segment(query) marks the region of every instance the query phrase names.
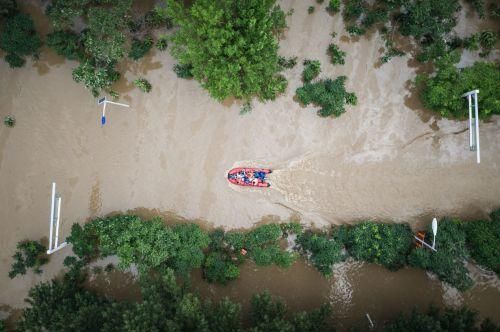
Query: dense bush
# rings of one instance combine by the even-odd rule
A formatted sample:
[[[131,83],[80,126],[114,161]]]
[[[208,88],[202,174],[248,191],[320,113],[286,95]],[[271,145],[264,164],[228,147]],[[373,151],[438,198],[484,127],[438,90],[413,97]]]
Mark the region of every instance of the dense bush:
[[[436,252],[423,248],[414,249],[409,256],[408,259],[410,265],[428,270],[434,273],[443,281],[462,291],[466,290],[471,287],[473,283],[464,265],[465,259],[468,258],[468,252],[466,246],[466,237],[464,225],[459,220],[453,219],[444,219],[439,222],[439,228],[436,240]],[[432,230],[430,224],[426,234],[426,242],[432,243]]]
[[[15,118],[11,115],[6,115],[8,116],[5,116],[3,121],[4,125],[11,128],[15,126],[16,122]]]
[[[491,221],[475,221],[465,224],[467,240],[467,244],[471,257],[480,265],[493,271],[500,275],[500,217],[498,212],[491,215]]]
[[[115,70],[113,65],[109,65],[102,67],[96,65],[95,62],[86,60],[73,70],[72,75],[74,80],[79,83],[83,83],[87,89],[89,89],[94,97],[98,97],[101,91],[103,90],[113,95],[118,95],[112,89],[112,84],[119,80],[120,74]]]
[[[328,48],[328,54],[330,55],[331,63],[334,64],[341,64],[341,65],[345,64],[345,60],[346,52],[342,51],[336,44],[331,43]]]
[[[192,72],[193,68],[191,65],[187,64],[176,64],[173,66],[173,70],[179,78],[189,79],[194,77]]]
[[[406,264],[406,259],[413,243],[412,231],[407,224],[387,224],[368,222],[355,225],[351,228],[348,233],[346,245],[349,254],[358,260],[380,264],[392,270],[400,268]]]
[[[336,13],[339,12],[340,8],[340,0],[330,0],[328,6],[327,5],[327,10],[332,13]]]
[[[196,0],[190,6],[186,6],[181,2],[174,0],[167,0],[167,13],[179,27],[171,39],[171,52],[179,61],[182,66],[188,64],[192,66],[191,74],[210,94],[214,98],[220,101],[232,96],[241,99],[249,99],[255,96],[263,100],[272,100],[286,89],[286,81],[279,73],[281,69],[278,63],[278,43],[277,36],[286,27],[285,14],[276,4],[276,0],[262,1],[251,0],[245,1],[224,0],[215,2],[204,0]]]
[[[317,112],[319,116],[324,117],[332,116],[337,117],[345,112],[345,105],[356,105],[357,101],[356,94],[345,91],[345,82],[347,78],[346,76],[339,76],[334,80],[330,79],[326,79],[313,83],[307,83],[296,90],[296,95],[299,101],[305,105],[313,104],[322,108]]]
[[[427,313],[420,313],[414,309],[410,314],[405,315],[401,314],[393,321],[386,324],[383,329],[384,332],[408,332],[431,331],[464,331],[493,332],[497,331],[497,327],[492,322],[487,319],[483,321],[478,321],[477,313],[465,307],[457,309],[449,308],[442,311],[436,308],[431,306]],[[476,328],[480,325],[480,329]]]
[[[161,35],[158,39],[156,43],[156,46],[159,51],[163,51],[167,49],[168,43],[168,37],[165,35]]]
[[[480,91],[478,96],[479,114],[481,118],[486,118],[493,114],[500,114],[500,66],[494,63],[480,62],[476,62],[473,66],[459,69],[454,66],[459,60],[459,54],[454,52],[444,57],[436,62],[437,69],[436,74],[432,76],[425,74],[417,76],[416,82],[422,89],[420,96],[425,107],[436,112],[445,117],[460,118],[465,118],[468,114],[468,106],[467,99],[462,97],[463,93],[476,89]]]
[[[308,255],[311,255],[309,259],[316,268],[325,276],[331,276],[333,271],[332,270],[333,264],[341,262],[344,258],[344,254],[342,253],[343,245],[340,241],[335,240],[326,233],[315,233],[311,231],[307,231],[297,236],[297,244],[299,244],[302,251]]]
[[[321,70],[321,65],[319,61],[317,60],[304,60],[303,64],[304,66],[303,72],[302,75],[302,79],[305,83],[309,82],[315,78],[320,74]]]
[[[46,42],[49,47],[55,50],[57,54],[62,56],[70,60],[84,59],[84,57],[81,40],[79,35],[73,32],[69,31],[55,31],[47,35],[47,39]]]
[[[237,265],[232,261],[230,256],[223,254],[219,252],[214,252],[208,254],[205,259],[203,266],[204,278],[210,282],[214,282],[222,284],[226,284],[230,281],[238,278],[240,274],[240,271]]]
[[[245,234],[237,233],[230,233],[228,236],[228,243],[237,251],[244,249],[248,251],[248,256],[253,259],[257,265],[266,265],[275,264],[281,267],[289,267],[295,260],[295,254],[282,250],[280,246],[280,241],[283,237],[283,233],[280,226],[276,224],[269,224],[260,226]]]
[[[142,91],[148,93],[151,91],[152,87],[151,83],[144,78],[139,78],[133,81],[134,85]]]
[[[32,56],[37,57],[39,48],[41,47],[42,43],[34,28],[34,24],[30,16],[20,13],[6,19],[0,32],[0,49],[4,50],[7,53],[5,59],[12,68],[24,66],[25,61],[24,56]]]
[[[133,39],[131,44],[131,48],[128,54],[128,57],[136,61],[140,59],[146,55],[151,49],[154,43],[153,39],[151,36],[147,36],[142,40],[137,39]]]
[[[18,275],[22,275],[26,274],[28,268],[32,268],[36,274],[42,274],[41,266],[48,262],[48,259],[45,255],[46,249],[43,245],[36,241],[22,241],[17,244],[17,249],[13,257],[14,261],[11,266],[11,269],[8,274],[11,279]]]

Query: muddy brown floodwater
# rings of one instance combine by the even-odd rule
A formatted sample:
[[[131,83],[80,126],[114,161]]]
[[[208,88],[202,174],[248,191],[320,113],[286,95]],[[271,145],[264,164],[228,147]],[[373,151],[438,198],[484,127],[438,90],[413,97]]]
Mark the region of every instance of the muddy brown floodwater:
[[[377,65],[383,41],[376,32],[355,42],[346,36],[340,15],[330,16],[321,5],[312,16],[307,14],[309,3],[299,0],[282,0],[283,10],[296,9],[288,20],[289,26],[280,43],[282,56],[298,56],[299,65],[285,73],[289,81],[287,92],[272,103],[255,103],[252,113],[240,116],[237,102],[217,103],[195,81],[178,79],[171,69],[176,61],[167,53],[153,52],[141,62],[122,64],[129,69],[117,85],[121,101],[131,104],[130,109],[108,107],[108,125],[100,127],[100,109],[87,90],[72,80],[71,71],[78,64],[64,60],[45,48],[38,62],[29,60],[24,68],[13,70],[0,60],[0,117],[13,114],[17,121],[15,128],[0,127],[0,272],[0,303],[20,308],[30,286],[57,275],[68,249],[53,255],[42,276],[29,274],[11,281],[6,275],[18,240],[47,238],[48,232],[50,182],[55,181],[62,196],[61,236],[68,235],[72,223],[116,211],[125,211],[139,207],[164,211],[227,228],[248,228],[265,216],[284,220],[292,215],[317,226],[354,221],[365,218],[424,224],[433,216],[483,217],[500,204],[500,119],[497,115],[481,125],[482,164],[476,165],[474,153],[468,150],[467,122],[442,119],[424,111],[408,85],[419,69],[407,55],[382,66]],[[393,274],[374,267],[362,267],[353,271],[350,283],[353,297],[360,308],[358,312],[389,313],[406,301],[411,304],[434,298],[427,286],[436,284],[419,271],[405,270]],[[312,107],[303,108],[293,100],[295,89],[300,86],[301,61],[307,58],[321,60],[323,77],[348,76],[347,89],[357,93],[359,103],[337,119],[320,119]],[[328,286],[320,291],[317,285],[327,284],[316,276],[296,279],[295,274],[313,273],[306,267],[276,273],[244,271],[238,285],[273,276],[277,292],[297,294],[296,303],[314,300],[300,289],[310,289],[321,301],[330,295]],[[226,170],[239,165],[270,167],[274,169],[271,190],[247,190],[230,186],[225,178]],[[498,320],[498,313],[491,312],[500,299],[498,286],[475,290],[461,299]],[[326,52],[333,31],[339,34],[334,40],[348,55],[344,66],[331,66]],[[35,0],[25,0],[21,6],[34,15],[37,27],[47,32],[48,24]],[[464,14],[460,18],[458,32],[469,33],[480,29],[476,18]],[[132,88],[131,80],[144,75],[153,85],[152,93],[146,94]],[[461,64],[470,64],[474,55],[466,52]],[[298,280],[278,288],[279,280]],[[442,298],[456,298],[452,291],[446,291]],[[337,309],[338,315],[351,315],[342,311],[346,304]],[[498,60],[498,49],[489,58]],[[372,274],[379,275],[373,283]]]

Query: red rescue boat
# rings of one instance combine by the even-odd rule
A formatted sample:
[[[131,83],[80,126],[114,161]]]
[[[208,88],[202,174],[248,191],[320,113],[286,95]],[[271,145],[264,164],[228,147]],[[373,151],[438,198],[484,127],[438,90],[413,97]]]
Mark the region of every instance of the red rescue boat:
[[[234,168],[228,172],[227,179],[233,184],[242,186],[261,187],[270,187],[270,183],[267,182],[267,174],[273,173],[271,169],[251,168]]]

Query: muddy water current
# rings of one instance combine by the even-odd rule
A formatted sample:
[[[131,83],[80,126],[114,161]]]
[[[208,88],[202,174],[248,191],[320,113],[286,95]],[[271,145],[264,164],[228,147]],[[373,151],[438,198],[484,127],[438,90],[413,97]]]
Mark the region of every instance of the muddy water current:
[[[24,307],[23,299],[32,285],[57,275],[70,248],[53,255],[42,276],[30,274],[11,280],[7,275],[16,243],[24,239],[47,239],[51,183],[55,180],[62,196],[61,237],[67,236],[73,222],[84,223],[89,218],[142,207],[229,229],[248,228],[262,220],[284,220],[293,217],[317,226],[371,219],[411,223],[415,227],[427,224],[432,216],[483,217],[500,204],[500,118],[496,116],[480,125],[482,163],[476,165],[474,153],[468,150],[467,122],[443,119],[423,110],[410,83],[422,69],[408,56],[397,58],[382,67],[378,62],[384,42],[376,31],[354,42],[345,32],[340,15],[330,16],[321,5],[312,15],[307,14],[308,2],[300,0],[282,0],[283,10],[295,9],[288,21],[289,27],[279,42],[282,56],[297,56],[299,64],[285,73],[289,83],[286,93],[270,103],[255,102],[252,113],[239,116],[240,103],[233,101],[217,103],[195,81],[178,79],[170,68],[177,62],[167,53],[153,52],[140,62],[125,61],[119,65],[124,74],[116,85],[121,101],[130,104],[130,109],[108,107],[108,125],[100,127],[100,109],[88,91],[72,80],[71,73],[78,63],[65,60],[45,48],[38,61],[28,60],[25,68],[13,70],[0,60],[0,116],[13,115],[18,122],[14,128],[0,127],[0,303],[13,308]],[[199,283],[202,294],[209,296],[231,295],[248,299],[252,288],[265,287],[289,300],[291,308],[328,301],[332,303],[338,320],[356,320],[367,311],[376,320],[382,320],[397,308],[409,308],[414,304],[464,302],[499,321],[496,303],[500,303],[498,287],[485,280],[468,293],[460,295],[444,288],[420,271],[404,270],[394,273],[372,266],[343,265],[329,282],[308,267],[298,263],[289,270],[244,266],[241,280],[222,288]],[[316,116],[314,106],[303,107],[294,101],[295,89],[303,84],[300,79],[303,59],[319,59],[322,65],[322,77],[348,76],[346,87],[357,94],[358,103],[339,118],[323,119]],[[225,177],[227,170],[237,166],[258,166],[274,168],[270,190],[241,189],[229,185]],[[33,15],[37,28],[44,32],[51,30],[37,0],[24,0],[21,7]],[[332,40],[348,53],[345,66],[332,66],[326,50]],[[468,13],[459,18],[458,33],[471,33],[480,30],[479,21]],[[132,81],[139,76],[145,76],[154,86],[150,94],[144,94],[133,88]],[[470,64],[478,55],[465,51],[461,64]],[[498,59],[499,51],[494,49],[489,59]]]

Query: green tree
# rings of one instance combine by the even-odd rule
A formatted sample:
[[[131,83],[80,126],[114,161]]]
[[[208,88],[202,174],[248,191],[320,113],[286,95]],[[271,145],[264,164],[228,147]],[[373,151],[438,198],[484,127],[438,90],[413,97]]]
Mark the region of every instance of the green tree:
[[[206,315],[208,320],[209,330],[213,332],[234,332],[241,331],[240,317],[241,305],[233,303],[227,298],[223,298],[216,306],[209,302],[205,305],[205,309]]]
[[[277,36],[286,25],[284,13],[275,4],[277,0],[224,0],[215,2],[208,0],[196,0],[188,7],[175,0],[167,0],[167,13],[179,28],[171,38],[172,43],[171,52],[179,61],[181,65],[188,65],[192,67],[191,73],[209,93],[214,98],[221,101],[229,97],[247,100],[255,96],[262,100],[274,100],[279,93],[283,93],[288,83],[279,73],[281,69],[278,63],[278,45]]]
[[[336,44],[331,43],[328,48],[328,54],[330,55],[331,63],[334,64],[341,64],[341,65],[345,64],[345,60],[346,52],[342,51]]]
[[[476,62],[473,66],[460,69],[454,67],[461,57],[455,52],[445,56],[436,62],[437,72],[432,76],[425,74],[417,76],[416,84],[422,88],[420,97],[425,107],[436,112],[445,117],[454,118],[465,118],[468,114],[468,106],[466,98],[461,97],[463,93],[476,89],[480,90],[478,101],[479,109],[479,114],[481,118],[486,118],[494,114],[500,114],[500,66],[494,63],[482,62]]]
[[[197,268],[201,266],[204,258],[203,250],[206,249],[209,244],[209,237],[198,225],[189,223],[190,224],[180,224],[173,227],[173,232],[178,239],[173,254],[173,258],[170,266],[177,272],[188,274],[193,268]]]
[[[8,17],[13,15],[18,11],[17,6],[17,4],[15,0],[0,0],[0,18],[3,17]]]
[[[339,12],[340,8],[340,4],[341,4],[340,0],[330,0],[327,7],[327,10],[332,13],[336,13]]]
[[[305,105],[313,104],[322,108],[316,113],[322,117],[326,117],[333,116],[337,117],[344,113],[346,104],[356,105],[357,101],[356,94],[345,91],[345,82],[348,78],[345,76],[338,76],[335,80],[329,79],[325,79],[314,83],[308,82],[296,90],[296,95],[299,101]]]
[[[128,57],[136,61],[140,59],[146,55],[150,50],[152,47],[154,43],[153,38],[150,36],[146,36],[143,40],[135,39],[133,39],[131,46],[131,48],[129,52]]]
[[[96,65],[94,61],[90,60],[86,60],[72,71],[73,79],[78,83],[83,83],[92,93],[93,97],[98,97],[102,89],[103,90],[113,95],[117,95],[117,93],[112,90],[112,84],[118,80],[121,74],[115,70],[114,65],[109,65],[102,67]]]
[[[337,241],[329,236],[327,233],[315,233],[311,231],[307,231],[297,236],[297,243],[299,244],[301,249],[306,255],[310,255],[310,259],[313,265],[325,276],[331,276],[333,272],[332,268],[335,263],[338,263],[344,260],[344,254],[342,253],[343,245],[340,241]]]
[[[307,83],[311,81],[318,76],[321,72],[321,65],[319,61],[317,60],[304,60],[303,64],[304,66],[303,72],[302,75],[302,80]]]
[[[12,68],[24,66],[25,61],[24,57],[30,55],[36,57],[38,56],[38,49],[41,47],[42,43],[34,28],[34,24],[30,16],[20,13],[8,18],[7,18],[0,33],[0,49],[4,50],[7,54],[5,58],[6,60]]]
[[[70,60],[78,60],[84,57],[81,40],[79,35],[71,31],[66,31],[58,30],[60,31],[55,31],[47,35],[47,39],[46,42],[49,47],[55,50],[57,54],[62,56]]]
[[[18,275],[22,275],[26,274],[28,268],[32,268],[37,275],[43,273],[40,267],[48,262],[48,259],[45,255],[46,247],[36,241],[22,241],[17,244],[17,249],[13,257],[14,261],[11,266],[11,269],[8,274],[11,279]]]
[[[91,223],[86,223],[83,227],[76,223],[72,225],[70,235],[66,239],[67,242],[72,244],[72,250],[79,258],[83,258],[90,259],[98,255],[98,238],[94,231]]]
[[[497,214],[492,213],[491,217],[491,221],[475,221],[469,222],[465,225],[467,246],[472,258],[480,265],[489,269],[490,269],[500,275],[500,219]]]
[[[358,260],[380,264],[392,270],[400,268],[405,265],[407,257],[413,244],[413,238],[411,230],[408,225],[398,224],[386,224],[370,222],[365,222],[354,226],[349,230],[346,244],[349,254]]]

